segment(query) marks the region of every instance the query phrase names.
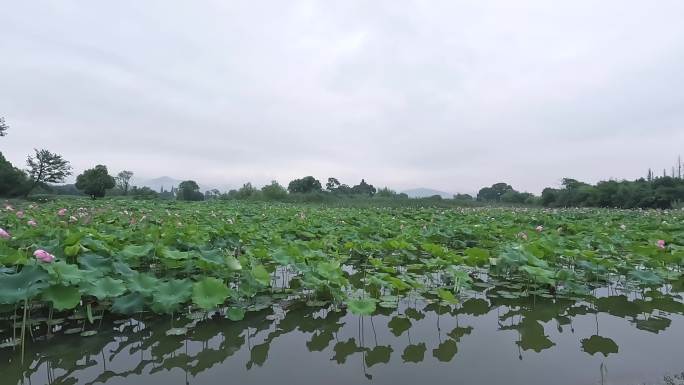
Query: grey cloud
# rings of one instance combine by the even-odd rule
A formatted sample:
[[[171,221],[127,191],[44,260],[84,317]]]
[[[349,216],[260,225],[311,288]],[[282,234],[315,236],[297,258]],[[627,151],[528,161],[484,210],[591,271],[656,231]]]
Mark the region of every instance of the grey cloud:
[[[102,162],[113,170],[132,169],[142,178],[169,175],[178,178],[194,178],[204,184],[238,185],[249,180],[257,184],[311,174],[321,178],[336,176],[351,184],[363,179],[400,189],[423,186],[456,192],[471,192],[482,186],[502,180],[535,193],[567,176],[594,182],[603,178],[636,178],[648,168],[668,167],[682,150],[684,135],[684,27],[680,21],[684,6],[681,2],[589,1],[566,3],[534,1],[501,1],[485,2],[361,2],[273,1],[239,2],[205,1],[182,3],[124,1],[104,3],[72,1],[14,2],[5,5],[0,47],[0,113],[11,126],[10,135],[0,140],[0,150],[13,162],[21,164],[33,147],[45,147],[63,154],[78,171]]]

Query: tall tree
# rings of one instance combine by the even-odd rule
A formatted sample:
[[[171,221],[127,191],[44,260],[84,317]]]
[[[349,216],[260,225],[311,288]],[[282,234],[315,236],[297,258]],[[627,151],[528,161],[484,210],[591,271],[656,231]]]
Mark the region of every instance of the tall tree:
[[[127,195],[128,193],[130,181],[132,177],[135,174],[131,171],[123,170],[117,175],[116,180],[117,186],[122,190],[124,195]]]
[[[4,157],[2,153],[0,153],[0,196],[5,197],[13,197],[20,196],[24,193],[24,189],[27,188],[27,178],[25,173],[21,170],[15,167],[8,161]]]
[[[204,199],[204,195],[200,191],[199,185],[193,180],[188,180],[180,183],[178,187],[176,195],[178,200],[191,201],[200,201]]]
[[[506,193],[510,191],[515,191],[511,186],[505,183],[497,183],[489,187],[485,187],[480,190],[477,195],[477,200],[482,201],[500,201],[502,196]]]
[[[362,180],[359,184],[352,187],[352,193],[355,194],[359,194],[373,196],[376,192],[376,188],[372,185],[368,184],[363,178]]]
[[[300,179],[296,179],[292,181],[288,184],[288,191],[291,193],[307,193],[318,192],[322,191],[322,187],[320,182],[312,176],[307,176]]]
[[[101,165],[96,165],[95,168],[86,170],[82,174],[77,177],[76,188],[83,191],[87,195],[88,195],[93,199],[105,196],[106,190],[115,187],[115,178],[108,174],[107,166]]]
[[[334,192],[338,187],[339,189],[340,184],[339,180],[333,177],[329,177],[326,184],[326,190],[332,192]]]
[[[44,149],[34,149],[36,155],[27,157],[28,173],[30,183],[24,195],[28,196],[32,190],[40,184],[55,183],[62,183],[67,176],[71,175],[71,167],[68,161],[62,158],[62,156]]]
[[[6,123],[4,117],[0,117],[0,137],[7,135],[7,131],[9,128],[9,127]]]

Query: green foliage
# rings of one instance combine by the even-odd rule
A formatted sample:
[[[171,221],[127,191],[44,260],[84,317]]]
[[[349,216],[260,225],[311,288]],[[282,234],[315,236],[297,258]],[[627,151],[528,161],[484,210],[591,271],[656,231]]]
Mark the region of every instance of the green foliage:
[[[296,179],[292,181],[288,184],[288,191],[291,193],[301,193],[306,194],[311,193],[318,192],[322,191],[322,187],[320,181],[311,176],[307,176],[300,179]]]
[[[27,176],[23,171],[13,166],[10,162],[6,160],[0,151],[0,197],[15,197],[25,195],[26,191],[29,187]]]
[[[264,198],[264,199],[272,201],[281,201],[287,199],[287,190],[276,181],[272,181],[271,184],[262,187],[261,192]]]
[[[671,208],[679,202],[684,200],[684,179],[665,176],[648,180],[640,179],[633,181],[618,181],[612,180],[599,182],[594,186],[568,178],[563,179],[563,188],[559,189],[547,188],[542,191],[541,202],[546,207],[600,207],[623,208],[659,208],[664,209]]]
[[[170,201],[143,201],[123,200],[79,201],[60,200],[33,206],[21,202],[14,208],[37,220],[38,227],[26,226],[13,211],[0,210],[0,221],[12,237],[0,239],[0,304],[20,305],[26,300],[49,303],[60,313],[75,307],[78,302],[99,304],[123,315],[150,309],[165,314],[189,308],[204,309],[223,308],[232,319],[241,319],[245,310],[263,309],[284,296],[318,306],[325,304],[346,305],[352,314],[365,315],[386,309],[395,309],[403,296],[425,297],[441,312],[458,303],[467,308],[461,297],[484,284],[504,298],[519,298],[531,292],[547,296],[591,296],[592,289],[617,279],[624,285],[648,288],[678,282],[680,264],[684,262],[684,246],[681,242],[683,213],[606,210],[476,209],[445,210],[440,208],[366,207],[333,208],[304,205],[220,201],[182,204]],[[51,263],[39,263],[31,254],[40,247],[50,251],[58,257]],[[56,214],[63,207],[73,219]]]
[[[505,183],[497,183],[489,187],[485,187],[480,190],[477,195],[477,200],[481,201],[492,202],[497,202],[501,201],[504,194],[515,191],[511,186]]]
[[[192,299],[194,304],[203,309],[207,310],[215,307],[223,303],[229,295],[229,289],[223,281],[213,277],[205,277],[193,285]]]
[[[200,201],[204,199],[204,195],[200,191],[199,185],[195,181],[191,180],[187,180],[180,183],[177,190],[177,199],[184,201]]]
[[[129,190],[129,195],[135,199],[142,200],[146,200],[155,199],[159,197],[159,193],[146,186],[140,187],[134,186]]]
[[[0,137],[6,136],[7,135],[7,131],[9,128],[9,127],[6,123],[4,117],[0,117]]]
[[[134,174],[132,171],[122,170],[124,171],[119,172],[119,173],[116,178],[116,184],[119,189],[123,192],[123,195],[128,195],[130,180]]]
[[[111,176],[108,173],[107,167],[103,165],[98,165],[91,169],[85,170],[82,174],[77,177],[76,188],[83,191],[87,195],[94,199],[104,197],[106,193],[106,190],[113,188],[115,185],[115,179]]]
[[[30,181],[29,186],[25,192],[25,196],[31,193],[37,186],[52,183],[62,183],[67,176],[71,175],[71,167],[68,161],[64,160],[62,156],[44,149],[39,150],[35,149],[35,155],[27,157],[28,175]]]
[[[372,298],[365,298],[361,299],[356,299],[348,301],[347,304],[348,307],[351,312],[356,315],[371,315],[375,312],[376,306],[376,300]]]

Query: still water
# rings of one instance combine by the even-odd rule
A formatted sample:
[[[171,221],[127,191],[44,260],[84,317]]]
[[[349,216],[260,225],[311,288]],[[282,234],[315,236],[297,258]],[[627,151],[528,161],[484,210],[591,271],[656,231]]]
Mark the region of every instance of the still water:
[[[625,292],[604,288],[595,299],[571,300],[539,297],[503,298],[492,292],[479,292],[457,305],[441,305],[408,298],[401,300],[398,309],[381,309],[373,316],[359,317],[343,310],[335,311],[294,304],[286,307],[274,306],[249,314],[243,321],[235,322],[219,317],[176,318],[149,316],[114,322],[83,323],[84,330],[97,330],[97,334],[89,337],[58,334],[49,339],[28,341],[22,365],[19,348],[0,349],[0,384],[229,384],[454,384],[560,385],[595,384],[684,384],[680,378],[684,367],[684,306],[680,295],[657,290]],[[188,327],[184,335],[166,335],[172,327]]]

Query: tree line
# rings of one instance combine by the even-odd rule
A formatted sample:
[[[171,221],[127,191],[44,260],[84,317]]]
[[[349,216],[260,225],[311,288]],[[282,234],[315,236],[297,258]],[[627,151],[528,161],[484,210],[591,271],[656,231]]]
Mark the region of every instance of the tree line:
[[[336,177],[329,177],[324,185],[311,175],[289,181],[287,188],[274,181],[260,188],[256,188],[249,181],[240,188],[223,193],[215,189],[203,192],[194,180],[186,180],[168,190],[155,191],[148,187],[130,186],[134,172],[124,170],[112,177],[104,165],[97,165],[77,176],[75,185],[58,185],[72,174],[71,164],[60,155],[44,149],[36,149],[27,158],[25,171],[15,167],[0,154],[0,197],[27,197],[36,190],[64,195],[86,195],[94,199],[103,197],[107,194],[129,196],[138,199],[154,199],[158,198],[191,201],[218,199],[286,201],[319,201],[347,197],[409,199],[406,194],[397,192],[386,187],[377,189],[363,179],[358,184],[351,186],[341,183]],[[600,181],[594,185],[569,178],[562,179],[561,188],[545,188],[540,196],[518,191],[508,184],[501,182],[480,189],[475,197],[468,194],[455,194],[452,201],[465,203],[535,205],[550,207],[601,207],[624,208],[654,208],[665,209],[684,206],[684,190],[683,165],[680,156],[668,175],[666,168],[658,177],[650,168],[645,177],[633,181],[615,180]],[[4,118],[0,117],[0,137],[6,136],[9,128]],[[427,199],[442,200],[439,195]]]

